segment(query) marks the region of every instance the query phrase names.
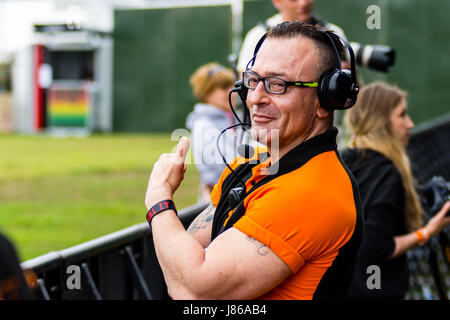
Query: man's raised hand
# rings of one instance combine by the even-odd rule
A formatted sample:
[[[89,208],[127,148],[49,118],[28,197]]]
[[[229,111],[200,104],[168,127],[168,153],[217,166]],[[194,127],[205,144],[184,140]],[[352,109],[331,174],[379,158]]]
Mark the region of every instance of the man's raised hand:
[[[186,166],[185,159],[190,146],[190,141],[188,137],[183,137],[179,140],[176,153],[168,153],[162,154],[158,160],[154,165],[152,172],[149,179],[146,195],[145,202],[147,210],[157,202],[163,200],[172,199],[174,194],[184,177],[184,174],[186,170]]]

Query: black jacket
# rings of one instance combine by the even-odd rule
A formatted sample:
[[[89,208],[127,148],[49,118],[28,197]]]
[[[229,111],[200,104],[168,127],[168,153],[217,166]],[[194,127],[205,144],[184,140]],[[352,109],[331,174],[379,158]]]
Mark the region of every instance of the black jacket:
[[[403,299],[408,289],[409,276],[406,253],[394,259],[389,259],[395,249],[394,236],[408,233],[405,220],[405,193],[400,174],[391,161],[378,152],[367,149],[361,150],[349,149],[343,152],[342,157],[357,180],[364,209],[364,233],[359,256],[352,283],[349,292],[349,297],[358,299],[377,298],[396,298]],[[381,284],[381,289],[368,289],[367,281],[373,273],[368,271],[368,266],[375,265],[380,268]]]
[[[27,299],[25,300],[33,299],[34,297],[28,286],[23,274],[16,251],[9,239],[0,234],[0,300],[6,299],[11,300]]]

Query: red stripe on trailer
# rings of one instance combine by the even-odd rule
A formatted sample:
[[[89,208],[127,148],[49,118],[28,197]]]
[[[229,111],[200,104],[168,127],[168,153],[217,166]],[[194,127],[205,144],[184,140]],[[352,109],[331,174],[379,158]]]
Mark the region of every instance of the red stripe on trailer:
[[[34,57],[33,69],[34,71],[34,105],[35,113],[34,111],[35,116],[34,123],[36,131],[40,131],[44,126],[44,98],[43,93],[44,93],[43,89],[39,86],[39,71],[40,67],[44,62],[44,47],[41,45],[35,45],[33,49]]]

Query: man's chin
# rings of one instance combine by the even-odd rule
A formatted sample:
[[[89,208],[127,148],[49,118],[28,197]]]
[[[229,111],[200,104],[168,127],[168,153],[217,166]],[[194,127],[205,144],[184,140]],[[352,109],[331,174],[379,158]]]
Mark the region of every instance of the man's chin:
[[[270,146],[272,144],[272,140],[276,140],[278,146],[278,141],[279,133],[278,129],[265,128],[265,127],[252,126],[251,131],[251,136],[254,141],[256,141],[261,144],[266,146]]]
[[[267,129],[259,127],[260,126],[252,126],[251,131],[251,138],[259,143],[266,145],[267,143]]]
[[[267,146],[269,141],[268,141],[267,137],[257,136],[259,135],[253,135],[252,133],[252,139],[257,142],[263,145]]]

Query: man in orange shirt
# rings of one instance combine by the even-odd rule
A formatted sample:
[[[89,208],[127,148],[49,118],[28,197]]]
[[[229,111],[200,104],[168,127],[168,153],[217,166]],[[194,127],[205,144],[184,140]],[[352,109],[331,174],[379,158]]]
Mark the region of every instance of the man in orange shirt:
[[[252,123],[252,137],[268,148],[258,149],[252,159],[236,158],[222,174],[212,193],[210,206],[194,220],[187,233],[177,218],[172,196],[182,181],[186,167],[185,158],[190,142],[183,137],[179,142],[177,153],[162,155],[154,167],[149,180],[145,203],[149,211],[147,218],[152,230],[156,253],[171,297],[175,299],[305,299],[343,297],[347,291],[362,236],[362,213],[355,180],[340,160],[336,144],[337,129],[332,127],[333,109],[350,107],[356,99],[357,88],[340,80],[337,86],[332,82],[341,77],[349,79],[340,68],[339,54],[343,47],[337,36],[310,25],[297,22],[285,22],[271,29],[256,55],[252,68],[243,73],[243,83],[248,90],[247,101]],[[242,196],[233,202],[228,196],[235,187],[243,188]],[[342,102],[340,89],[346,91]]]

